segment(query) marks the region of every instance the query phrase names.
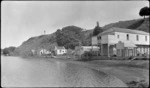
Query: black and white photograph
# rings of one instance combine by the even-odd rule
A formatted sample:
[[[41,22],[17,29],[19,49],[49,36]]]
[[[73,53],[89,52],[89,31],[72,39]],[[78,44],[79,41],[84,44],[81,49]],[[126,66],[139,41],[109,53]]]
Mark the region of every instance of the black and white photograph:
[[[127,0],[114,0],[91,1],[87,0],[75,1],[44,1],[40,0],[24,1],[11,1],[1,1],[1,70],[1,87],[9,88],[12,87],[26,87],[24,88],[31,87],[98,87],[102,88],[107,87],[121,87],[119,88],[125,87],[129,88],[133,87],[148,88],[149,86],[149,71],[150,49],[150,23],[149,25],[150,13],[149,0],[133,0],[135,1]]]

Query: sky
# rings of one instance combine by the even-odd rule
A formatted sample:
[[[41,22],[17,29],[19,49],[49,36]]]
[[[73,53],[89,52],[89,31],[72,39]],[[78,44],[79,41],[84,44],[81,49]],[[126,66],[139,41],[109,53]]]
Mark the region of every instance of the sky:
[[[85,29],[93,29],[96,25],[96,21],[99,21],[99,25],[102,27],[110,23],[127,20],[137,19],[141,18],[143,18],[139,16],[139,11],[142,7],[149,6],[149,5],[148,1],[2,1],[1,6],[1,48],[10,47],[8,46],[13,46],[17,47],[21,45],[23,41],[25,41],[29,38],[35,36],[40,36],[38,35],[44,34],[44,29],[46,32],[46,34],[50,34],[54,32],[58,29],[61,29],[66,26],[73,25],[78,26]]]

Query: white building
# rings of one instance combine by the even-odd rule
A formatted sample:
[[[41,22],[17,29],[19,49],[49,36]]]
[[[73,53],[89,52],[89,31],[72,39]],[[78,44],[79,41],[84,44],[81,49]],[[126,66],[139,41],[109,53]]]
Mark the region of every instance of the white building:
[[[40,51],[40,55],[47,55],[52,53],[50,51],[45,49],[41,49]]]
[[[68,52],[67,51],[65,48],[66,47],[55,46],[55,50],[54,48],[56,55],[62,55]]]
[[[99,51],[99,47],[97,46],[76,46],[75,49],[75,54],[77,55],[81,55],[86,51]]]
[[[97,46],[98,44],[97,36],[92,36],[92,46]]]
[[[99,34],[98,35],[97,37],[98,41],[97,41],[101,48],[101,54],[104,55],[110,56],[114,54],[116,52],[114,51],[116,48],[117,52],[117,55],[120,56],[136,56],[138,54],[149,54],[149,51],[150,47],[149,49],[150,44],[149,41],[150,43],[149,39],[150,39],[149,33],[142,31],[128,29],[122,28],[113,27],[113,28],[108,29],[105,31]]]

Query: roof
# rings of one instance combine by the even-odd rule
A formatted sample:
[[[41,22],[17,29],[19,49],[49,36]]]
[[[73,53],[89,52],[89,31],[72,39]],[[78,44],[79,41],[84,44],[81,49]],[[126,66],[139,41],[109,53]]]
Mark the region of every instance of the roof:
[[[80,50],[81,49],[85,51],[91,51],[89,50],[98,51],[100,48],[97,46],[76,46],[76,50]]]
[[[100,48],[97,46],[82,46],[80,47],[87,48]]]
[[[126,47],[130,48],[137,47],[132,41],[126,41],[124,42],[120,41],[118,42],[116,47],[119,49],[124,49],[122,48]]]
[[[130,41],[126,41],[125,43],[124,41],[124,47],[137,47],[134,43]]]
[[[76,48],[100,48],[97,46],[76,46]]]
[[[65,49],[65,47],[57,46],[56,49]]]
[[[120,32],[127,33],[138,34],[145,35],[149,35],[149,33],[147,32],[136,30],[123,28],[113,27],[109,29],[108,29],[98,35],[103,35],[108,34],[114,32]]]

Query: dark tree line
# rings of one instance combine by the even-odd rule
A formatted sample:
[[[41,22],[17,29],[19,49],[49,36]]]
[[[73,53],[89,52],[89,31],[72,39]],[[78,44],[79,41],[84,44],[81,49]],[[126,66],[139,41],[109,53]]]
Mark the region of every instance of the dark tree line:
[[[76,46],[80,45],[81,41],[77,38],[80,36],[77,36],[79,33],[74,32],[71,30],[64,31],[66,30],[61,31],[59,28],[56,32],[56,39],[58,46],[63,46],[68,49],[75,49],[75,45]],[[73,30],[75,31],[77,30]]]
[[[90,35],[88,36],[83,34],[87,33],[82,31],[84,29],[74,26],[68,26],[61,29],[63,30],[58,29],[55,34],[56,34],[56,41],[58,45],[59,46],[63,46],[68,49],[75,49],[76,46],[84,45],[83,46],[91,45],[91,41],[90,40],[92,39],[89,39],[93,36],[96,36],[97,35],[103,31],[101,27],[99,27],[99,23],[97,21],[97,25],[94,29],[93,33]]]
[[[10,46],[12,47],[4,48],[3,51],[4,56],[5,55],[9,55],[13,53],[16,48],[17,47]]]

